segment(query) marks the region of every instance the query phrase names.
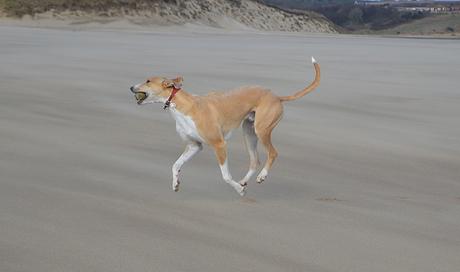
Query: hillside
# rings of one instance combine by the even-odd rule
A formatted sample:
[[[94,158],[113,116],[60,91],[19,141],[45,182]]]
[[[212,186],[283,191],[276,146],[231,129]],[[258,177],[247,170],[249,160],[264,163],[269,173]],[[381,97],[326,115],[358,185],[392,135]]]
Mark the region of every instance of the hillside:
[[[125,19],[138,24],[157,24],[164,25],[194,23],[225,28],[241,28],[247,27],[261,30],[278,31],[313,32],[321,32],[332,33],[337,32],[335,26],[323,16],[313,12],[294,13],[268,6],[259,1],[253,0],[143,0],[139,1],[131,0],[19,0],[0,0],[3,11],[7,16],[20,18],[26,15],[35,19],[46,18],[54,18],[62,20],[83,21],[92,21]]]
[[[314,7],[322,6],[339,5],[353,4],[355,0],[326,0],[328,1],[320,0],[263,0],[263,2],[268,4],[271,5],[278,6],[287,9],[310,9]]]
[[[389,29],[379,32],[382,34],[386,34],[419,35],[437,35],[460,36],[460,14],[452,14],[450,15],[444,15],[432,16],[425,18],[409,23],[398,26],[394,28]]]

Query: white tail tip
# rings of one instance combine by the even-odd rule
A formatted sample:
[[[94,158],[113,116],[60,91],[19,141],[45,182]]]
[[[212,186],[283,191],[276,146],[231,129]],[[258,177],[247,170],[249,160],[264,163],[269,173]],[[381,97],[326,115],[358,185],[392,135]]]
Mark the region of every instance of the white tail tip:
[[[318,63],[317,62],[314,57],[311,58],[312,60],[313,65],[314,63]]]

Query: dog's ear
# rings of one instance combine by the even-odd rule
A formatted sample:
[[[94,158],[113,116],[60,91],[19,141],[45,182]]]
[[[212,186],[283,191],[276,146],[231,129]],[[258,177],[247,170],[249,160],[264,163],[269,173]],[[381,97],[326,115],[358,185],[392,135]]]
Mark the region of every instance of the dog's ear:
[[[183,79],[183,77],[181,76],[176,77],[174,80],[173,78],[174,86],[174,87],[178,89],[182,87]]]
[[[179,89],[182,87],[183,77],[178,77],[174,79],[166,79],[162,82],[162,86],[166,88],[176,87],[174,88]]]
[[[174,82],[172,80],[168,79],[164,79],[162,82],[162,86],[165,88],[173,87],[174,86]]]

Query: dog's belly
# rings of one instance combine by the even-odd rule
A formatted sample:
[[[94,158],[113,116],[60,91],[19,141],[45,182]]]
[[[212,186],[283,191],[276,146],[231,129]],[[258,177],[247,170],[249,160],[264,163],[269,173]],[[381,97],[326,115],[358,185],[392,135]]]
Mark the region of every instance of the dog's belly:
[[[228,132],[224,134],[224,138],[225,140],[229,140],[231,138],[233,131],[234,130],[232,130],[228,131]]]
[[[204,142],[203,138],[199,135],[197,128],[194,122],[191,117],[183,114],[175,109],[171,108],[170,110],[173,117],[176,121],[176,130],[180,137],[185,141],[193,141],[202,143]]]

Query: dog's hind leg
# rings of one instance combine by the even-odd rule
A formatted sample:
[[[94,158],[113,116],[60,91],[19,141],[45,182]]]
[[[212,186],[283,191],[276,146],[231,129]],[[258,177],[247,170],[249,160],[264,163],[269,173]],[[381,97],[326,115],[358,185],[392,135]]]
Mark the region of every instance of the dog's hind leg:
[[[257,148],[258,139],[254,129],[254,119],[247,118],[243,122],[242,126],[244,139],[246,148],[249,154],[250,162],[248,171],[246,175],[239,183],[240,185],[245,186],[250,179],[257,170],[258,166],[260,165],[258,153]],[[251,117],[254,118],[254,116]]]
[[[257,177],[256,181],[259,183],[263,182],[266,179],[268,172],[272,166],[272,165],[278,154],[271,141],[271,134],[274,128],[278,123],[281,119],[283,111],[281,103],[274,102],[262,107],[256,112],[255,123],[255,132],[261,142],[264,146],[266,150],[267,154],[267,159],[263,168]]]
[[[245,194],[245,187],[234,181],[230,172],[228,165],[228,161],[226,145],[224,139],[222,139],[213,143],[212,144],[213,149],[214,148],[220,167],[222,175],[224,181],[230,185],[242,196]]]
[[[195,155],[200,151],[202,150],[202,144],[197,142],[192,142],[187,145],[185,150],[182,154],[177,160],[174,164],[172,168],[173,179],[172,186],[173,190],[177,192],[179,189],[179,174],[181,167]]]
[[[261,183],[265,180],[272,165],[278,154],[271,142],[271,131],[265,133],[260,136],[262,144],[263,144],[267,152],[267,159],[263,169],[261,171],[257,177],[256,182]]]

